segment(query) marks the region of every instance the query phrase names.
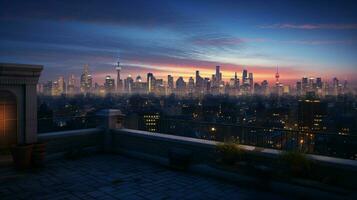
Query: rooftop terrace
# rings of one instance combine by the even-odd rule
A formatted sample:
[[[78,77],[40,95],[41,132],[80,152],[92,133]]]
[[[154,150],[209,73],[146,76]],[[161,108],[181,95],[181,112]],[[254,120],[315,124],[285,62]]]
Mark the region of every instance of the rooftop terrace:
[[[185,172],[174,171],[159,165],[118,155],[97,154],[74,160],[67,160],[63,159],[49,162],[45,169],[26,173],[22,173],[10,176],[2,180],[6,184],[0,184],[0,189],[1,199],[94,199],[203,199],[222,199],[226,198],[235,199],[272,199],[276,200],[284,198],[277,195],[254,189],[244,188],[214,179],[200,176],[191,173]]]

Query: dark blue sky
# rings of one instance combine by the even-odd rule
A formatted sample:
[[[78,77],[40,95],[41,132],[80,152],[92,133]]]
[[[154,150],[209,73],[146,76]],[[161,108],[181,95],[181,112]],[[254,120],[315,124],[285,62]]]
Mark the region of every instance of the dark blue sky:
[[[222,65],[225,79],[233,76],[233,71],[241,71],[243,67],[254,72],[257,80],[273,79],[276,65],[279,65],[282,79],[295,80],[304,75],[319,76],[330,79],[334,76],[353,81],[357,70],[357,3],[353,1],[228,1],[200,0],[190,1],[185,0],[175,1],[132,1],[32,1],[0,0],[0,62],[9,62],[43,64],[45,68],[42,79],[53,79],[59,75],[80,74],[84,64],[88,64],[97,81],[103,80],[106,74],[114,74],[113,66],[119,57],[124,66],[124,74],[143,75],[150,71],[160,76],[171,74],[184,77],[193,76],[195,69],[200,69],[207,77],[212,73],[216,64]]]

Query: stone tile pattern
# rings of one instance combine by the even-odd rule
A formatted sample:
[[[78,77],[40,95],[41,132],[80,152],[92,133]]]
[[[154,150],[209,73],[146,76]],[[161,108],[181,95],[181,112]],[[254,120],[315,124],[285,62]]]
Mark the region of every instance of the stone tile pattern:
[[[13,199],[67,199],[80,200],[101,199],[105,200],[114,199],[122,199],[126,200],[137,199],[203,199],[207,200],[212,199],[272,199],[277,200],[282,198],[273,194],[253,189],[244,188],[214,179],[193,174],[186,172],[180,172],[171,170],[162,166],[139,160],[116,155],[92,155],[94,156],[84,157],[77,160],[58,160],[49,162],[45,168],[37,171],[25,173],[0,184],[0,200]]]

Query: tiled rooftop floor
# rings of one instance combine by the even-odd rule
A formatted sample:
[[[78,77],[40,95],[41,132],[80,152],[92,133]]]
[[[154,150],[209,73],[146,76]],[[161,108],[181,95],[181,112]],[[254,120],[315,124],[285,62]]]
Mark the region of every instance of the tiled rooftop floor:
[[[36,172],[27,173],[8,180],[4,183],[0,183],[0,199],[73,199],[139,199],[190,199],[272,199],[277,200],[282,198],[270,193],[266,193],[258,190],[243,188],[221,181],[184,172],[173,171],[161,166],[147,162],[116,155],[93,155],[95,156],[85,157],[78,160],[60,160],[49,162],[45,168]]]

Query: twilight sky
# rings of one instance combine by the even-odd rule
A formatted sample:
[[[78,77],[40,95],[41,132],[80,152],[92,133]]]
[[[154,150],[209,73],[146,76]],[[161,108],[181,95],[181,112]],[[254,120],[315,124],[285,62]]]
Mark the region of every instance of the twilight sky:
[[[73,72],[77,77],[81,74],[84,64],[88,64],[96,82],[101,82],[107,74],[115,75],[114,66],[119,57],[123,65],[123,73],[125,77],[129,74],[133,76],[141,75],[146,78],[146,72],[153,72],[156,77],[165,77],[169,74],[186,77],[193,76],[197,68],[205,76],[210,77],[214,72],[215,65],[220,65],[225,79],[233,77],[236,70],[240,74],[243,67],[254,73],[255,81],[272,80],[278,64],[282,81],[288,82],[295,81],[302,76],[320,76],[329,80],[336,76],[341,80],[347,79],[351,82],[357,83],[357,1],[316,1],[312,0],[300,1],[283,1],[273,0],[269,1],[207,0],[128,0],[122,1],[62,0],[34,1],[0,0],[0,62],[43,64],[45,69],[42,75],[42,80],[56,79],[61,74],[67,78]]]

